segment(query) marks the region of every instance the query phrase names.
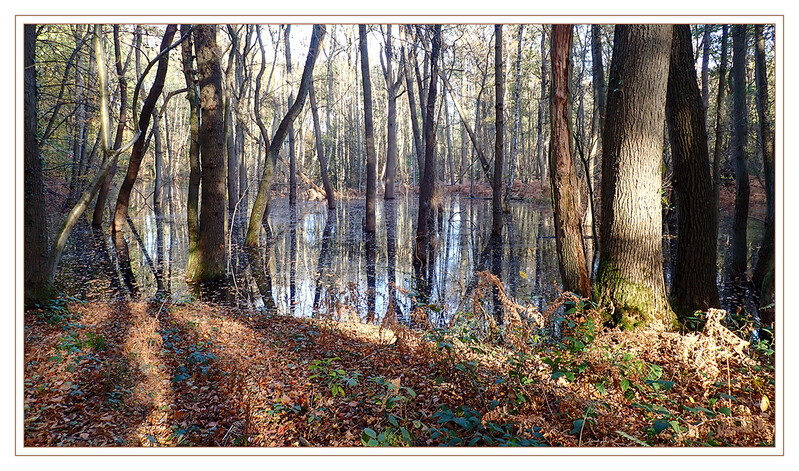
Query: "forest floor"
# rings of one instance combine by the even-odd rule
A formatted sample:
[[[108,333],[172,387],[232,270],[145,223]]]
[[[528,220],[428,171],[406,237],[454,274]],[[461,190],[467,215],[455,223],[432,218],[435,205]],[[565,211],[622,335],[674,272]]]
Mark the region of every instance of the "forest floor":
[[[463,318],[448,329],[410,328],[386,321],[382,326],[323,319],[303,319],[202,304],[167,304],[123,301],[86,303],[63,300],[47,309],[25,313],[24,446],[329,446],[333,447],[466,445],[489,446],[775,446],[775,379],[773,350],[764,341],[750,346],[718,322],[722,311],[712,312],[702,333],[627,332],[596,328],[597,313],[581,303],[569,310],[561,339],[555,342],[534,324],[547,316],[500,297],[510,313],[503,328],[484,328],[489,316]],[[746,325],[736,332],[746,338]]]

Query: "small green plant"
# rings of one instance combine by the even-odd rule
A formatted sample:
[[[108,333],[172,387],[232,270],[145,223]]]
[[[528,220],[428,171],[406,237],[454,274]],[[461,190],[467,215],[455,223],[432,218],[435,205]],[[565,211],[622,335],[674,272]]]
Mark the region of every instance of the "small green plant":
[[[358,379],[361,375],[358,371],[349,376],[344,369],[333,367],[334,362],[340,360],[339,356],[320,360],[315,360],[308,367],[308,371],[315,371],[315,373],[309,377],[309,380],[318,379],[322,381],[330,391],[333,397],[340,396],[345,397],[344,387],[355,387],[358,383]]]
[[[84,348],[88,347],[94,350],[106,350],[108,346],[106,341],[102,335],[87,332],[85,338],[81,338],[78,332],[72,331],[60,339],[60,343],[57,347],[58,349],[74,353],[80,353]]]
[[[517,434],[514,430],[514,424],[503,424],[483,420],[483,416],[475,409],[465,406],[456,406],[453,410],[447,406],[442,406],[433,415],[440,426],[430,428],[432,439],[439,442],[444,446],[546,446],[545,442],[539,427],[523,430],[524,435]]]
[[[77,316],[76,314],[71,312],[68,305],[75,303],[82,303],[82,301],[75,297],[63,295],[61,295],[51,300],[48,304],[41,306],[35,306],[42,309],[41,314],[45,321],[49,324],[56,325],[66,321],[74,320]]]

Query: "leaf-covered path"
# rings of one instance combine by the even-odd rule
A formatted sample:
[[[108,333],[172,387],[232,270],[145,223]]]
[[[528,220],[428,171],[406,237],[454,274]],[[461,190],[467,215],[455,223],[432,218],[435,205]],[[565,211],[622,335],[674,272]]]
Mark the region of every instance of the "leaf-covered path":
[[[250,313],[201,303],[166,305],[122,301],[114,303],[70,304],[57,313],[27,312],[25,334],[25,446],[333,446],[528,445],[572,446],[725,445],[750,446],[774,443],[773,371],[728,346],[729,357],[717,356],[723,346],[709,344],[709,336],[607,332],[587,339],[579,322],[564,345],[514,350],[509,333],[503,343],[478,342],[464,332],[416,331],[400,326],[386,327]],[[698,361],[710,368],[705,374],[695,368]],[[726,364],[728,370],[712,372],[712,366]],[[575,348],[577,338],[587,342],[580,348]],[[705,350],[691,350],[692,342]]]

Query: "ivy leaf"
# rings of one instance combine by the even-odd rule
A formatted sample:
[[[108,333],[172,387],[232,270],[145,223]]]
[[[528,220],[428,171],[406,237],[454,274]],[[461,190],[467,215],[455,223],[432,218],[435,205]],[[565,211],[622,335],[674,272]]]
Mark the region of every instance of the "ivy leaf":
[[[579,434],[582,430],[584,426],[584,419],[578,419],[573,422],[573,428],[569,433],[574,435]]]
[[[671,423],[665,420],[655,420],[652,427],[656,435],[667,429],[672,427]]]

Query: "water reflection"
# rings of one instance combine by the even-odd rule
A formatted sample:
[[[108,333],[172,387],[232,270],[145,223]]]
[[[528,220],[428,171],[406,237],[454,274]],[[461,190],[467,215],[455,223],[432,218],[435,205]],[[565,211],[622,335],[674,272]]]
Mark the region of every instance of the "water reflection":
[[[235,222],[230,238],[229,291],[225,296],[211,296],[250,309],[274,309],[299,316],[327,316],[380,322],[387,316],[408,322],[415,307],[420,304],[436,306],[434,323],[444,323],[453,313],[471,309],[469,294],[475,285],[475,271],[488,269],[501,278],[516,297],[540,304],[557,294],[558,276],[550,208],[529,203],[511,202],[511,211],[502,240],[490,241],[491,200],[448,195],[434,216],[431,257],[422,273],[415,272],[412,260],[417,204],[412,194],[376,205],[377,232],[370,238],[362,231],[365,206],[362,200],[344,200],[332,211],[322,202],[301,202],[291,207],[286,199],[274,198],[261,238],[261,246],[255,251],[243,251]],[[165,191],[164,200],[157,212],[144,201],[133,201],[129,226],[120,245],[124,251],[112,264],[119,267],[123,282],[131,294],[147,297],[161,295],[177,300],[209,296],[208,292],[188,285],[185,280],[188,243],[183,192],[172,188]],[[94,278],[104,278],[110,292],[121,284],[104,262],[101,272],[87,274]],[[98,237],[109,244],[110,236]],[[90,263],[78,262],[78,266],[88,267]],[[72,257],[79,255],[74,247]]]
[[[317,316],[378,322],[390,317],[412,325],[415,306],[432,306],[430,322],[443,325],[456,312],[469,312],[473,309],[471,295],[477,283],[475,272],[487,270],[500,278],[514,298],[537,305],[542,311],[558,294],[559,277],[551,210],[547,204],[512,201],[501,239],[490,239],[491,201],[447,194],[434,216],[428,264],[420,269],[412,264],[417,207],[415,195],[406,195],[376,205],[377,232],[370,238],[363,232],[364,200],[342,200],[334,210],[328,210],[324,201],[299,203],[291,207],[285,198],[272,199],[269,219],[264,221],[260,247],[251,251],[242,249],[243,227],[238,217],[231,221],[229,279],[225,285],[200,289],[185,282],[188,245],[185,190],[165,184],[164,200],[157,211],[142,198],[133,197],[128,228],[121,238],[113,238],[107,233],[92,233],[87,223],[76,227],[64,257],[70,261],[59,274],[59,286],[64,292],[84,298],[129,295],[146,297],[163,296],[173,300],[202,297],[254,310],[263,309],[308,317]],[[719,245],[719,280],[724,308],[742,294],[722,277],[729,252],[725,234],[730,221],[721,219]],[[763,230],[754,218],[749,231],[751,250],[755,250]],[[501,323],[500,303],[494,301],[493,317]]]

